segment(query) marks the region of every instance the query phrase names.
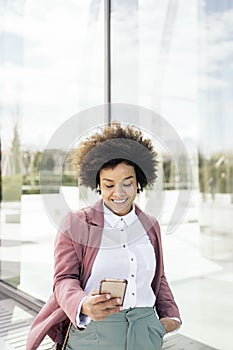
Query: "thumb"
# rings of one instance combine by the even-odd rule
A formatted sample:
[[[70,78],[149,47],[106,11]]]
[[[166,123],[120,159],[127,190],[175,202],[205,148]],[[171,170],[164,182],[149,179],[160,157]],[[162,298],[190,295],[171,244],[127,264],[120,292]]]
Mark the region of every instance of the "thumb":
[[[95,296],[93,295],[99,295],[99,290],[95,289],[91,291],[90,294],[91,295]]]

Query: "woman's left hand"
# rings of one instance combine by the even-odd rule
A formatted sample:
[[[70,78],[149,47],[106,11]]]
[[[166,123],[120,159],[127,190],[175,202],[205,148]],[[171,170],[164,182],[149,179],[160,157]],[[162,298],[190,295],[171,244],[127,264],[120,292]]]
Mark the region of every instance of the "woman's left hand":
[[[161,318],[160,321],[164,327],[166,331],[166,333],[176,330],[178,327],[179,329],[180,324],[179,322],[170,318]]]

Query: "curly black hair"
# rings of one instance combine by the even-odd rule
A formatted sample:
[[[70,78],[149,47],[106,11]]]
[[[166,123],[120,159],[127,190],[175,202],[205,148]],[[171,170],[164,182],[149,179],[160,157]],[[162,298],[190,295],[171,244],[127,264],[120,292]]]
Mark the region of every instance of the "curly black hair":
[[[143,138],[142,132],[137,128],[131,125],[123,126],[117,122],[113,122],[109,125],[105,126],[82,142],[80,144],[78,148],[73,151],[73,158],[72,162],[78,172],[80,184],[89,187],[93,190],[99,185],[99,174],[101,169],[106,168],[113,168],[118,164],[123,162],[129,165],[134,166],[136,174],[137,181],[140,185],[142,191],[145,186],[152,186],[156,179],[157,166],[158,162],[156,158],[158,153],[154,150],[151,140]]]

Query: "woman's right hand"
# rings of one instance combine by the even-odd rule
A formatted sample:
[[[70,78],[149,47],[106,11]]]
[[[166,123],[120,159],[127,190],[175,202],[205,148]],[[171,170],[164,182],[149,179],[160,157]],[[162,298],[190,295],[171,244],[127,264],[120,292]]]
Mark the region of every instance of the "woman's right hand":
[[[82,305],[81,312],[86,315],[90,317],[93,321],[100,321],[104,319],[106,317],[110,315],[118,312],[122,310],[122,308],[120,305],[121,300],[118,298],[111,298],[111,294],[102,294],[100,295],[98,290],[92,290],[84,301]]]

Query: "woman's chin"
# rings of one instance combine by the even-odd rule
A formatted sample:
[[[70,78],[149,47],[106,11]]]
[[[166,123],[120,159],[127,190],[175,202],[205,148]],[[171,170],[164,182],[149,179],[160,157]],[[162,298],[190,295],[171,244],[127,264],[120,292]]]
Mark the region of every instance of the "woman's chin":
[[[108,204],[109,209],[114,213],[117,215],[118,215],[122,216],[127,214],[131,211],[132,205],[126,205],[124,202],[124,205],[114,205],[116,204],[109,206]]]

